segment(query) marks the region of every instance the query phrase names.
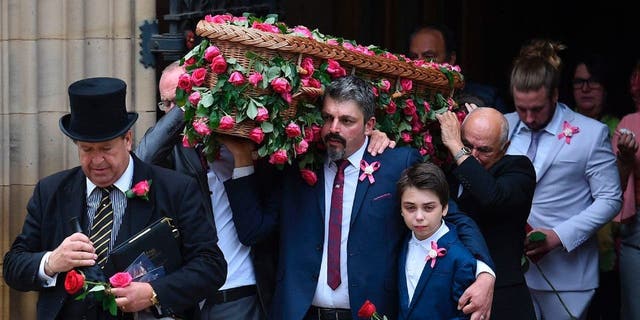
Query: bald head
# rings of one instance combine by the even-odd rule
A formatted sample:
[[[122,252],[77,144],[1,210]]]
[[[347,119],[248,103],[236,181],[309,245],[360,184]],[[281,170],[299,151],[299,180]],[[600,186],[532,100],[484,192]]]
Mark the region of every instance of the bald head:
[[[474,110],[466,117],[462,125],[462,137],[465,144],[473,147],[472,154],[487,170],[489,168],[503,157],[509,144],[508,139],[508,122],[502,113],[492,108],[483,107]]]
[[[175,104],[176,89],[178,85],[179,77],[186,71],[183,67],[179,65],[179,61],[175,61],[164,69],[161,76],[159,83],[159,89],[161,101],[169,105],[166,110],[162,111],[168,112]]]

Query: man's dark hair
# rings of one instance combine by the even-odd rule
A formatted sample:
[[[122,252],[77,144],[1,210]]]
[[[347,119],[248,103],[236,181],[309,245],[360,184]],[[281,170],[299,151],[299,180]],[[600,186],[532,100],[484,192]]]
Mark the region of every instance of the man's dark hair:
[[[453,31],[450,28],[443,24],[430,23],[430,24],[421,25],[412,32],[410,36],[409,41],[411,41],[415,35],[424,30],[430,30],[439,32],[442,34],[445,44],[446,61],[449,61],[453,53],[457,53],[457,45],[455,35]]]
[[[360,108],[363,113],[365,122],[374,117],[375,107],[375,99],[371,85],[362,79],[355,76],[349,75],[350,76],[341,77],[334,80],[326,87],[325,97],[329,97],[337,102],[354,101]]]

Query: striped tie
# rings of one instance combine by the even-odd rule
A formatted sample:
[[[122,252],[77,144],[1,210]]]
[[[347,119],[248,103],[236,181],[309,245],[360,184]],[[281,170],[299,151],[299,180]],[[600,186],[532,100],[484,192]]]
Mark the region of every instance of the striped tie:
[[[91,228],[91,234],[90,239],[92,242],[98,256],[98,264],[102,267],[107,257],[110,242],[113,223],[113,209],[111,200],[109,196],[110,192],[114,187],[110,186],[106,188],[99,188],[102,192],[102,197]]]

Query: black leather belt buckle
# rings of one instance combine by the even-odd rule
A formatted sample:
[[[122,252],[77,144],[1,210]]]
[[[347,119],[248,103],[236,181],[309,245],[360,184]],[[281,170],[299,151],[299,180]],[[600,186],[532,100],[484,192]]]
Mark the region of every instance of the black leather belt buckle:
[[[214,304],[220,304],[233,301],[250,296],[256,294],[256,285],[250,285],[248,286],[243,286],[220,291],[216,292],[213,298]]]
[[[313,306],[311,306],[309,312],[312,318],[320,320],[353,320],[351,310],[347,309],[326,308],[322,308]]]

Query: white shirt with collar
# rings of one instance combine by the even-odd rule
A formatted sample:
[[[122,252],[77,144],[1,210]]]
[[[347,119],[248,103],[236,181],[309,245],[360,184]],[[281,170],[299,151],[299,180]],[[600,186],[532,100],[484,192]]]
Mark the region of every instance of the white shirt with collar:
[[[411,303],[414,293],[425,266],[427,263],[426,258],[431,248],[431,241],[437,241],[449,231],[449,229],[445,223],[441,220],[441,226],[431,236],[424,240],[418,240],[413,232],[410,240],[408,246],[405,271],[407,287],[408,291],[409,303]]]

